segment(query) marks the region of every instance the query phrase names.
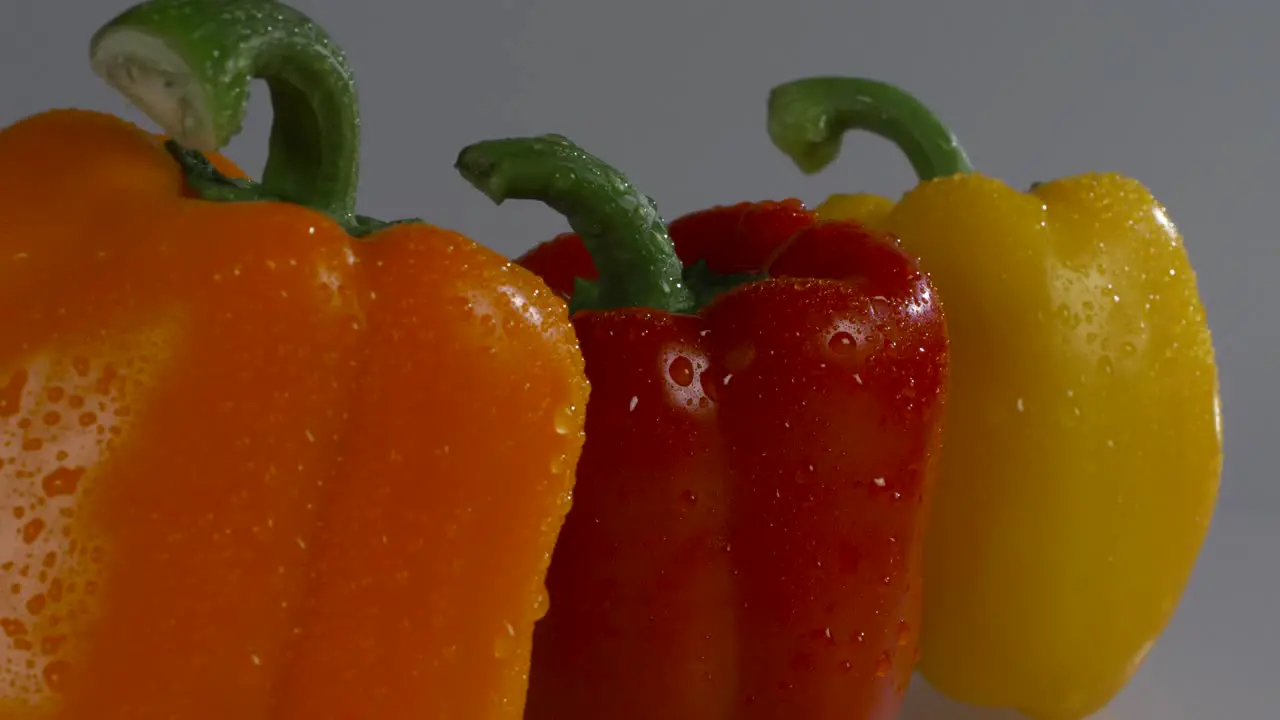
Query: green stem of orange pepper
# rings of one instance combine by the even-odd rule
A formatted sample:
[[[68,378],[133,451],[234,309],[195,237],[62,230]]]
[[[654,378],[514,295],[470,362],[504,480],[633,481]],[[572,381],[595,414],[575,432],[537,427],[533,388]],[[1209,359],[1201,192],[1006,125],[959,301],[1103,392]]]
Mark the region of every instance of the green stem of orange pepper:
[[[155,0],[133,7],[113,19],[94,35],[90,49],[93,70],[140,108],[181,146],[205,153],[219,150],[240,132],[251,81],[265,79],[272,99],[273,117],[268,158],[255,196],[219,197],[215,187],[205,187],[209,199],[278,199],[313,207],[350,226],[363,220],[354,214],[359,165],[360,124],[353,76],[343,53],[320,27],[303,13],[271,0]],[[197,162],[188,156],[185,164],[189,179]]]

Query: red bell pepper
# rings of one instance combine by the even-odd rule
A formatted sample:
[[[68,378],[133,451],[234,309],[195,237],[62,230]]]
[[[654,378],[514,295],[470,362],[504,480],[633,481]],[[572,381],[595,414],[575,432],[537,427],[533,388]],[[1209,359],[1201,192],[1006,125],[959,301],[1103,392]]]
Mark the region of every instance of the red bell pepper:
[[[943,319],[931,282],[893,240],[849,222],[820,222],[797,202],[746,204],[697,213],[665,227],[653,202],[607,165],[560,136],[484,141],[461,151],[459,172],[496,202],[512,198],[539,199],[565,215],[577,233],[526,258],[528,267],[551,278],[563,258],[581,274],[567,290],[592,390],[573,506],[555,550],[548,578],[550,611],[536,626],[526,719],[894,718],[913,669],[919,618],[922,530],[937,453],[947,373],[948,343]]]

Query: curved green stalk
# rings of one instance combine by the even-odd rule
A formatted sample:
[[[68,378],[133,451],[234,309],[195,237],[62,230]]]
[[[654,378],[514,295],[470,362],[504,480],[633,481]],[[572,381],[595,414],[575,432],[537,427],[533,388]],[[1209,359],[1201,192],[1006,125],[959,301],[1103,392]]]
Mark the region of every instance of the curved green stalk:
[[[467,181],[499,205],[508,198],[538,200],[564,215],[594,260],[600,278],[594,283],[580,280],[573,297],[572,310],[644,307],[673,312],[688,312],[694,308],[695,296],[682,280],[683,267],[653,200],[634,187],[621,173],[560,135],[546,135],[538,137],[491,140],[470,145],[461,151],[454,166]]]
[[[774,144],[804,172],[810,174],[820,171],[839,155],[843,134],[851,130],[865,130],[890,140],[904,152],[921,181],[955,174],[972,172],[973,168],[955,136],[929,109],[913,96],[893,85],[868,79],[849,77],[816,77],[790,82],[773,88],[768,101],[768,132]]]
[[[354,81],[343,53],[322,29],[301,12],[273,0],[150,0],[125,11],[100,29],[90,43],[92,69],[135,104],[179,144],[205,153],[219,150],[240,131],[252,79],[264,78],[270,91],[274,115],[261,189],[263,196],[303,204],[323,211],[345,224],[353,223],[359,160],[359,118]]]

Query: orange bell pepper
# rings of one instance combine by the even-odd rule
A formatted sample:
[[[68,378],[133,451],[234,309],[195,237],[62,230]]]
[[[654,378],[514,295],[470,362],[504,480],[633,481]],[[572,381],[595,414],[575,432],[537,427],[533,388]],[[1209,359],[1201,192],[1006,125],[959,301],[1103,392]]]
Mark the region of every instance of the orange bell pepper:
[[[353,84],[341,52],[306,17],[273,1],[234,3],[156,1],[123,13],[93,39],[93,65],[173,137],[168,144],[114,116],[81,110],[46,111],[0,131],[0,163],[14,171],[0,175],[0,489],[11,529],[0,546],[0,625],[7,636],[0,664],[0,718],[238,720],[302,718],[521,718],[533,625],[546,608],[543,579],[569,498],[581,445],[588,387],[565,305],[531,273],[460,235],[413,220],[388,225],[352,213],[359,146]],[[276,113],[263,182],[233,179],[214,170],[202,157],[235,135],[253,76],[266,77]]]

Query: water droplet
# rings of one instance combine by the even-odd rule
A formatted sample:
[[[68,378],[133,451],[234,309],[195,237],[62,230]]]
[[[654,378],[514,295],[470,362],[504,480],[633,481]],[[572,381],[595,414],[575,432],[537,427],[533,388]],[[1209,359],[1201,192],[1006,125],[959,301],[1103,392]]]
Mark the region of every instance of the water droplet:
[[[1100,372],[1109,376],[1114,374],[1114,365],[1113,361],[1109,355],[1104,355],[1099,358],[1097,365]]]
[[[842,355],[848,354],[856,350],[856,341],[853,335],[846,331],[838,331],[831,336],[828,343],[829,348],[835,353]]]
[[[27,611],[32,615],[38,615],[43,612],[47,604],[47,597],[43,593],[39,593],[29,598],[25,606]]]
[[[70,668],[70,664],[64,660],[56,660],[45,665],[42,673],[44,681],[49,690],[53,692],[61,692],[64,688]]]
[[[11,375],[7,383],[0,387],[0,417],[5,417],[17,414],[20,408],[22,395],[29,378],[28,371],[20,370]]]
[[[700,404],[703,408],[707,406],[707,401],[714,401],[718,399],[718,395],[717,384],[708,372],[703,372],[700,377],[700,385],[703,391],[704,395]]]
[[[63,635],[50,635],[42,638],[41,643],[41,651],[44,655],[49,656],[56,655],[65,644],[67,640],[67,636]]]
[[[692,384],[694,377],[694,367],[692,362],[687,356],[677,356],[671,362],[668,369],[668,373],[672,381],[681,387],[688,387]]]
[[[24,636],[28,634],[28,629],[25,623],[19,620],[11,618],[0,618],[0,629],[7,637],[12,638]]]
[[[561,408],[555,413],[554,422],[554,428],[556,433],[560,435],[567,435],[578,427],[577,419],[576,406],[572,405],[568,405]]]
[[[42,481],[42,488],[46,496],[51,498],[63,495],[70,495],[76,492],[81,478],[85,472],[85,468],[74,468],[60,467],[44,477]]]
[[[697,500],[697,496],[692,489],[686,489],[681,495],[681,499],[686,503],[691,505],[696,504]]]
[[[44,530],[46,526],[44,519],[37,517],[27,522],[22,529],[22,539],[25,544],[32,544],[37,540]]]
[[[554,457],[549,469],[554,475],[561,475],[572,469],[570,457],[568,453],[560,453]]]
[[[1120,349],[1121,354],[1125,356],[1131,356],[1137,353],[1137,348],[1134,343],[1125,341],[1127,342],[1122,343]]]
[[[875,671],[875,676],[878,678],[886,677],[892,669],[892,659],[887,651],[882,654],[877,663]]]
[[[494,657],[498,659],[507,658],[515,652],[516,646],[516,631],[514,627],[510,622],[504,621],[503,628],[495,638],[493,647]]]
[[[1016,402],[1017,411],[1021,413],[1025,410],[1024,402],[1023,398],[1019,397]]]
[[[886,486],[886,479],[883,477],[877,477],[873,479],[873,483],[878,487],[882,488]]]
[[[632,396],[629,402],[629,411],[634,411],[638,404],[639,400],[638,396]]]

